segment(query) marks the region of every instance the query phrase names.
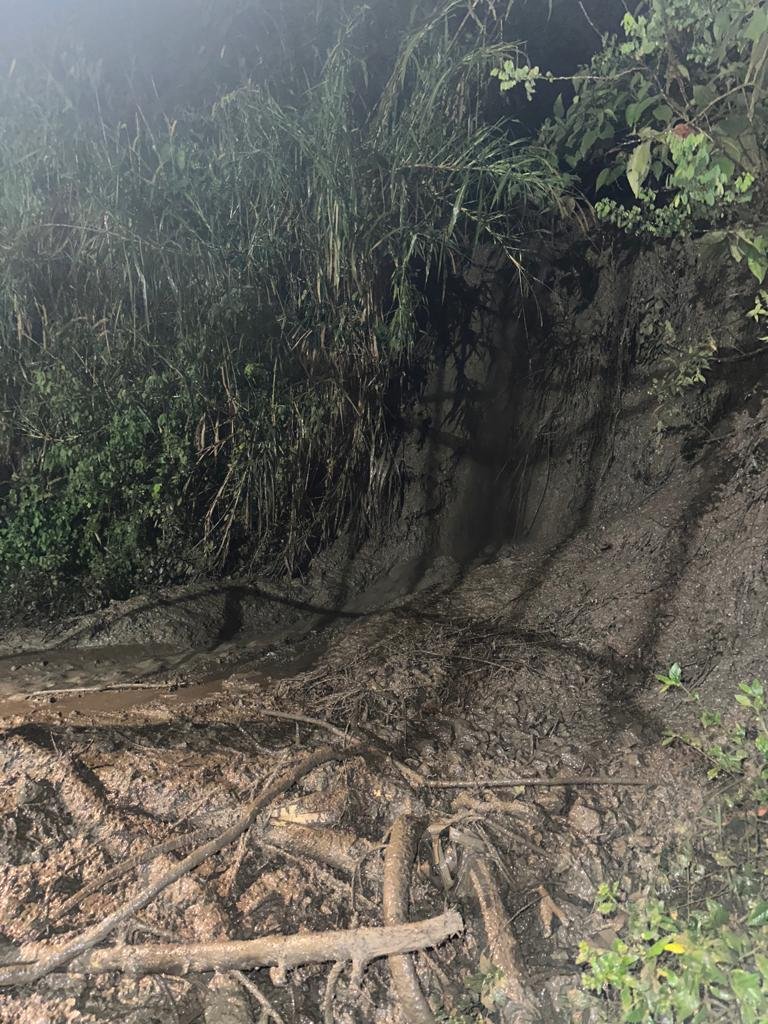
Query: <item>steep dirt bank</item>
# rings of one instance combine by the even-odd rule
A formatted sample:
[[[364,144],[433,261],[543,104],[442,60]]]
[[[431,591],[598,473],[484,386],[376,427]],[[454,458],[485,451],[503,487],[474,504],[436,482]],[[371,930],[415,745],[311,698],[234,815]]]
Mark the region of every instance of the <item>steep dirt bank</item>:
[[[750,342],[737,300],[728,300],[688,251],[670,251],[616,264],[608,253],[590,274],[554,271],[542,332],[549,348],[505,323],[474,337],[462,363],[449,362],[426,407],[431,418],[406,454],[413,480],[400,521],[386,543],[371,541],[349,573],[339,551],[328,553],[314,585],[258,598],[241,589],[111,609],[57,636],[37,634],[42,647],[90,642],[168,644],[155,680],[175,684],[216,678],[208,691],[189,689],[97,701],[88,694],[3,704],[0,921],[9,960],[22,942],[50,940],[55,944],[101,919],[175,864],[176,850],[118,874],[108,885],[73,900],[74,893],[137,854],[188,830],[222,831],[277,774],[323,743],[345,750],[358,737],[367,754],[315,768],[238,839],[117,928],[111,940],[140,944],[218,940],[382,924],[383,854],[392,826],[405,814],[423,823],[411,885],[411,917],[425,919],[449,906],[461,911],[466,931],[414,960],[421,986],[432,1006],[460,1014],[483,956],[499,971],[486,973],[498,1020],[591,1021],[593,1009],[580,1009],[576,952],[580,939],[609,943],[622,922],[609,926],[593,911],[596,886],[615,880],[630,899],[660,880],[684,899],[686,880],[666,858],[670,837],[689,835],[708,790],[698,755],[659,742],[688,713],[674,694],[660,698],[652,676],[676,659],[709,704],[727,705],[740,678],[767,675],[768,377],[762,356],[722,363],[707,400],[682,407],[679,429],[660,437],[648,388],[657,356],[656,301],[681,339],[711,330],[746,353]],[[0,996],[0,1021],[185,1021],[258,1020],[257,998],[234,985],[226,1013],[210,973],[144,975],[60,973]],[[400,1021],[417,999],[376,959],[358,984],[347,969],[328,984],[328,965],[250,976],[284,1021]],[[16,649],[3,662],[2,685],[63,679],[60,656],[42,655],[36,667]],[[124,684],[148,652],[131,649],[121,661]],[[93,661],[72,669],[85,686],[104,669]],[[459,414],[452,406],[458,387],[477,398]],[[197,660],[174,664],[192,646]],[[364,599],[342,598],[367,585]]]

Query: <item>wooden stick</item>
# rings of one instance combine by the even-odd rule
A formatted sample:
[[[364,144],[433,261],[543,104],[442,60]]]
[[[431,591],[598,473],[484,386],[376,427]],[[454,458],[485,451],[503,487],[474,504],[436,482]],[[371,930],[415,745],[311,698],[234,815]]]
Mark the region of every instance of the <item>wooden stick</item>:
[[[605,776],[562,777],[555,778],[540,777],[514,777],[495,779],[457,780],[425,780],[423,784],[426,788],[437,789],[498,788],[531,787],[588,786],[639,786],[652,787],[669,785],[666,781]]]
[[[13,964],[0,971],[0,986],[30,984],[56,970],[105,939],[112,931],[150,903],[158,894],[235,840],[252,825],[261,811],[295,784],[303,776],[321,764],[359,755],[365,751],[359,746],[349,748],[345,751],[328,747],[321,748],[301,760],[265,789],[261,795],[249,805],[244,814],[232,825],[217,836],[194,850],[154,882],[141,890],[116,911],[69,942],[52,950],[50,954],[29,968],[16,971],[12,970]]]
[[[386,925],[392,926],[401,925],[407,921],[412,864],[416,856],[419,838],[424,830],[424,821],[408,815],[401,815],[394,823],[385,855],[383,882],[383,918]],[[389,956],[388,962],[393,984],[403,1016],[409,1024],[435,1024],[435,1017],[423,993],[411,955],[401,954]]]
[[[372,927],[291,935],[271,935],[254,939],[203,943],[182,943],[132,946],[124,945],[88,950],[68,964],[68,973],[101,973],[117,971],[134,975],[155,974],[184,974],[196,972],[247,970],[270,966],[286,970],[305,964],[331,962],[367,962],[380,957],[411,952],[440,945],[446,939],[463,931],[463,920],[457,911],[450,911],[432,918],[393,927]]]

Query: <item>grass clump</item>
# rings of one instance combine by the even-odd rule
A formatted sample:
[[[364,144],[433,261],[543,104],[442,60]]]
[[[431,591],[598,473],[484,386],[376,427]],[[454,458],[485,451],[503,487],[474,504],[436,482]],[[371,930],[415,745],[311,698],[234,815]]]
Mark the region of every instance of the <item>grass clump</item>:
[[[19,66],[0,78],[0,583],[12,603],[70,596],[73,579],[87,601],[122,595],[137,585],[237,567],[301,573],[317,549],[348,527],[365,530],[395,510],[402,485],[399,447],[402,412],[418,391],[434,353],[435,333],[482,246],[495,245],[522,272],[522,240],[533,215],[558,206],[564,179],[541,150],[510,138],[509,126],[487,120],[484,112],[491,67],[516,48],[503,42],[494,7],[453,2],[420,4],[391,47],[374,53],[375,17],[370,11],[339,10],[335,41],[322,56],[286,45],[267,65],[201,109],[146,113],[140,104],[118,117],[103,109],[103,68],[76,61],[64,72],[41,77]]]

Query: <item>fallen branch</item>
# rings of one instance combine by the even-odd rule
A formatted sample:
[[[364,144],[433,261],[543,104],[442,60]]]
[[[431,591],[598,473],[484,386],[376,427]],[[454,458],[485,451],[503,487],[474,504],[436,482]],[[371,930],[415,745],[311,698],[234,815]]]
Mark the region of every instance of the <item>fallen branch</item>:
[[[458,912],[451,911],[425,920],[392,927],[371,927],[290,935],[272,935],[249,940],[128,946],[124,945],[88,950],[68,964],[68,973],[102,973],[116,971],[134,975],[203,973],[214,971],[246,971],[264,967],[275,967],[285,971],[308,963],[343,962],[367,963],[380,957],[407,953],[436,946],[463,930],[463,920]]]
[[[670,783],[660,780],[649,780],[633,778],[602,776],[562,777],[556,778],[540,777],[514,777],[495,779],[457,780],[424,780],[423,785],[428,788],[435,789],[498,788],[531,787],[588,786],[641,786],[652,787],[668,785]]]
[[[268,717],[310,725],[324,730],[346,742],[350,741],[370,743],[371,738],[378,740],[374,733],[360,727],[355,732],[349,729],[343,730],[324,720],[304,715],[276,711],[269,709],[260,709],[259,713]],[[388,752],[376,747],[369,747],[368,753],[389,761],[397,768],[410,784],[417,787],[424,786],[427,782],[422,774],[406,765]]]
[[[411,871],[411,867],[416,855],[419,838],[425,824],[418,819],[404,814],[395,821],[385,855],[383,881],[383,917],[385,925],[398,926],[407,920]],[[390,956],[388,961],[393,984],[401,1010],[408,1024],[434,1024],[435,1018],[421,988],[412,958],[408,953]]]
[[[290,788],[302,777],[321,764],[359,755],[365,751],[359,747],[351,747],[346,751],[324,747],[305,757],[264,790],[262,794],[250,804],[244,814],[222,833],[196,849],[162,876],[141,890],[116,911],[69,942],[53,950],[50,954],[29,968],[15,971],[10,969],[0,970],[0,986],[30,984],[56,970],[105,939],[114,930],[147,905],[161,892],[197,867],[213,855],[239,838],[254,822],[261,811]]]
[[[485,953],[489,960],[503,974],[501,985],[512,1006],[512,1019],[521,1024],[532,1019],[534,1002],[517,941],[512,931],[510,921],[502,900],[492,863],[487,857],[470,854],[466,860],[464,885],[479,911],[486,946]]]

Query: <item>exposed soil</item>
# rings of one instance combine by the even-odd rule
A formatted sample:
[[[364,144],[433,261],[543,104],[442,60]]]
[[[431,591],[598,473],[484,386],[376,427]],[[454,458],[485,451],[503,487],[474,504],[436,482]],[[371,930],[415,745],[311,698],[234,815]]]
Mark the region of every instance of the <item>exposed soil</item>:
[[[465,930],[429,952],[391,967],[380,957],[358,971],[321,964],[246,975],[261,997],[230,973],[52,973],[28,988],[1,990],[0,1021],[16,1024],[71,1022],[237,1022],[263,1019],[259,999],[269,1001],[276,1021],[402,1021],[440,1010],[460,1012],[468,978],[488,959],[498,968],[498,1020],[590,1021],[579,991],[578,942],[610,943],[623,921],[608,926],[593,906],[598,884],[617,880],[628,899],[647,890],[660,870],[674,874],[664,858],[675,836],[695,844],[695,817],[707,801],[707,782],[696,754],[660,742],[687,712],[675,696],[659,696],[653,675],[677,660],[709,704],[727,706],[740,678],[768,675],[768,408],[753,366],[749,388],[738,375],[727,382],[728,396],[704,424],[658,441],[641,368],[630,385],[606,371],[595,392],[563,396],[552,379],[537,415],[562,420],[525,470],[524,536],[462,567],[431,550],[428,575],[401,559],[355,600],[323,602],[319,589],[220,588],[138,599],[62,628],[9,635],[0,665],[0,848],[0,923],[6,962],[17,958],[23,942],[59,943],[106,917],[189,852],[168,850],[74,901],[79,890],[143,851],[187,831],[222,832],[281,771],[327,743],[347,752],[342,760],[317,766],[257,817],[240,837],[163,891],[110,936],[112,944],[207,942],[383,925],[403,908],[387,887],[386,872],[404,873],[412,921],[459,909]],[[612,404],[599,429],[578,431],[609,392]],[[410,828],[418,845],[412,871],[406,849]]]

